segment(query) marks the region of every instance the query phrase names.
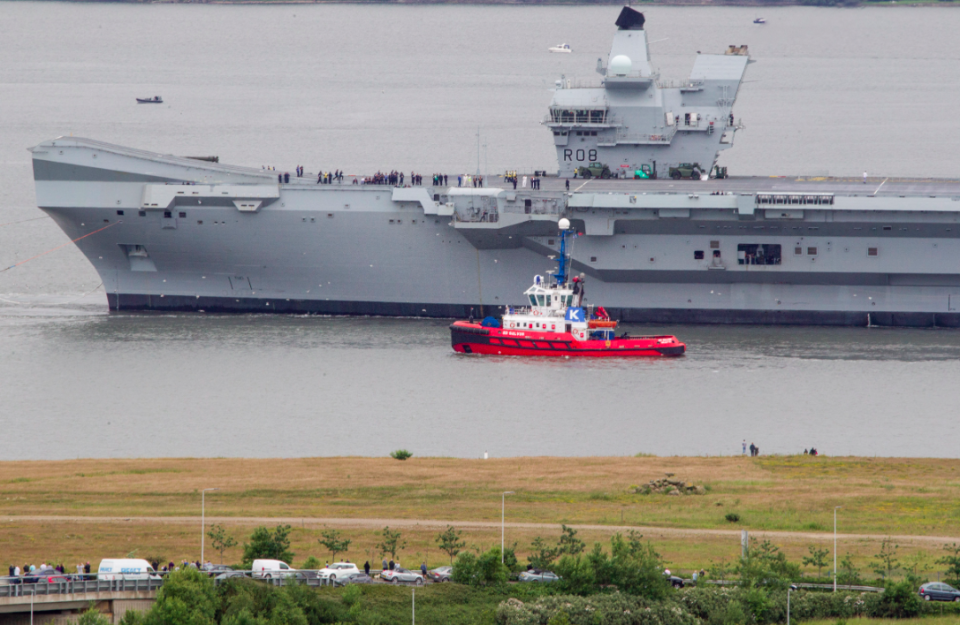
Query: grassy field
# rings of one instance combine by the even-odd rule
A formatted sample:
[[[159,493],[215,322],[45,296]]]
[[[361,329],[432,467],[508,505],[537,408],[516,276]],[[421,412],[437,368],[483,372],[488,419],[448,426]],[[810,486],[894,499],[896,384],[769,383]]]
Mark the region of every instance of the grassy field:
[[[507,522],[545,524],[549,527],[508,527],[508,542],[516,542],[522,555],[535,535],[558,536],[560,523],[602,526],[640,526],[676,569],[706,568],[711,560],[734,560],[739,553],[739,537],[729,530],[749,529],[753,535],[783,531],[772,539],[797,561],[810,544],[832,548],[833,508],[839,506],[840,555],[849,553],[864,567],[883,536],[897,535],[901,558],[920,571],[934,571],[941,541],[960,540],[960,461],[933,459],[771,457],[516,458],[490,461],[416,457],[402,463],[388,458],[325,458],[278,460],[204,459],[96,460],[0,463],[0,558],[21,562],[48,559],[71,562],[132,553],[172,560],[199,558],[200,488],[220,488],[207,496],[206,512],[241,541],[250,534],[251,517],[293,519],[293,548],[298,560],[309,555],[326,557],[316,540],[320,529],[314,518],[357,519],[333,524],[354,541],[345,557],[363,562],[376,544],[375,523],[359,523],[368,519],[449,520],[454,524],[481,521],[487,526],[465,529],[467,544],[482,549],[499,542],[501,491],[516,491],[507,498]],[[400,560],[409,565],[426,557],[432,565],[444,561],[434,542],[436,527],[404,527],[408,544]],[[632,488],[668,474],[708,488],[702,496],[636,495]],[[588,541],[607,540],[612,531],[601,528],[580,531]],[[239,560],[239,547],[224,554],[227,562]],[[670,529],[704,530],[679,536]],[[739,514],[740,523],[726,521],[727,513]],[[111,522],[95,522],[97,517],[114,517]],[[207,558],[215,556],[208,543]]]

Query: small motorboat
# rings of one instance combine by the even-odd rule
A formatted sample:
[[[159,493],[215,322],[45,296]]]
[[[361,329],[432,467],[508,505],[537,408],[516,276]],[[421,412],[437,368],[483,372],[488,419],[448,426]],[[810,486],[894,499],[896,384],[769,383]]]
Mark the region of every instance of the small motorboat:
[[[752,22],[755,24],[766,24],[766,20],[763,18],[757,18]]]
[[[152,98],[136,98],[138,103],[163,103],[163,99],[159,96],[155,96]]]
[[[541,276],[535,276],[533,285],[523,293],[532,305],[520,308],[507,307],[501,319],[487,317],[481,322],[456,320],[450,327],[452,349],[458,353],[524,356],[581,357],[640,357],[683,356],[686,346],[675,337],[666,335],[631,337],[626,334],[616,335],[617,321],[612,319],[603,307],[583,306],[584,280],[582,275],[568,280],[569,257],[566,242],[571,233],[569,220],[563,217],[558,224],[560,231],[560,251],[557,271],[551,272],[554,284],[548,285]]]
[[[563,43],[549,48],[549,52],[558,53],[571,53],[572,51],[571,47],[567,43]]]

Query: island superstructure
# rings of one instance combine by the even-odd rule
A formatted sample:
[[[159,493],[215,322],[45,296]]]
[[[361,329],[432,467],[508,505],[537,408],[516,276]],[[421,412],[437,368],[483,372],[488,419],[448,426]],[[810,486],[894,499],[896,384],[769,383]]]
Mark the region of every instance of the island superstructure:
[[[543,178],[540,188],[405,187],[371,184],[318,185],[302,177],[279,181],[275,172],[154,153],[76,137],[62,137],[31,148],[38,203],[77,245],[101,276],[112,311],[272,312],[447,317],[498,315],[508,306],[519,306],[530,276],[545,272],[558,252],[557,222],[566,217],[578,233],[571,250],[571,271],[588,276],[591,296],[622,322],[779,323],[796,324],[960,326],[960,182],[953,180],[855,180],[739,177],[705,179],[739,127],[732,108],[750,57],[742,44],[697,57],[690,79],[670,84],[651,72],[642,14],[626,7],[620,14],[610,55],[591,85],[562,77],[543,123],[557,147],[559,176]],[[576,167],[603,163],[619,177],[608,180],[570,180]],[[669,175],[694,171],[698,179],[672,180]]]

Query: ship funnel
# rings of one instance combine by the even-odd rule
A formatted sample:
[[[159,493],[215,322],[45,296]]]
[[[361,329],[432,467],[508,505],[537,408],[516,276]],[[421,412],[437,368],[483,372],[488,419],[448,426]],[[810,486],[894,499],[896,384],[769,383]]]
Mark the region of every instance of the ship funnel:
[[[629,7],[624,6],[615,23],[619,30],[642,30],[645,22],[645,19],[643,14]]]

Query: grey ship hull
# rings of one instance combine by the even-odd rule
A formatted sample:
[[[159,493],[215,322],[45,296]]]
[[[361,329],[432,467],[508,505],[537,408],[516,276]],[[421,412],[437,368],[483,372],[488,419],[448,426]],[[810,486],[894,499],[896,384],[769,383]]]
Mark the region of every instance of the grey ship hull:
[[[33,148],[38,204],[76,243],[102,277],[111,310],[302,313],[441,317],[494,314],[504,305],[519,305],[532,276],[552,268],[557,219],[567,215],[580,233],[573,246],[573,269],[586,275],[588,299],[628,322],[942,326],[960,327],[960,185],[956,182],[862,182],[747,179],[701,182],[645,181],[591,181],[571,194],[563,193],[562,180],[544,179],[544,190],[419,188],[403,189],[373,185],[317,185],[307,178],[279,184],[274,173],[182,159],[75,138],[61,138]],[[782,248],[778,264],[754,265],[742,260],[739,246],[757,243]],[[794,204],[772,205],[778,197]]]

